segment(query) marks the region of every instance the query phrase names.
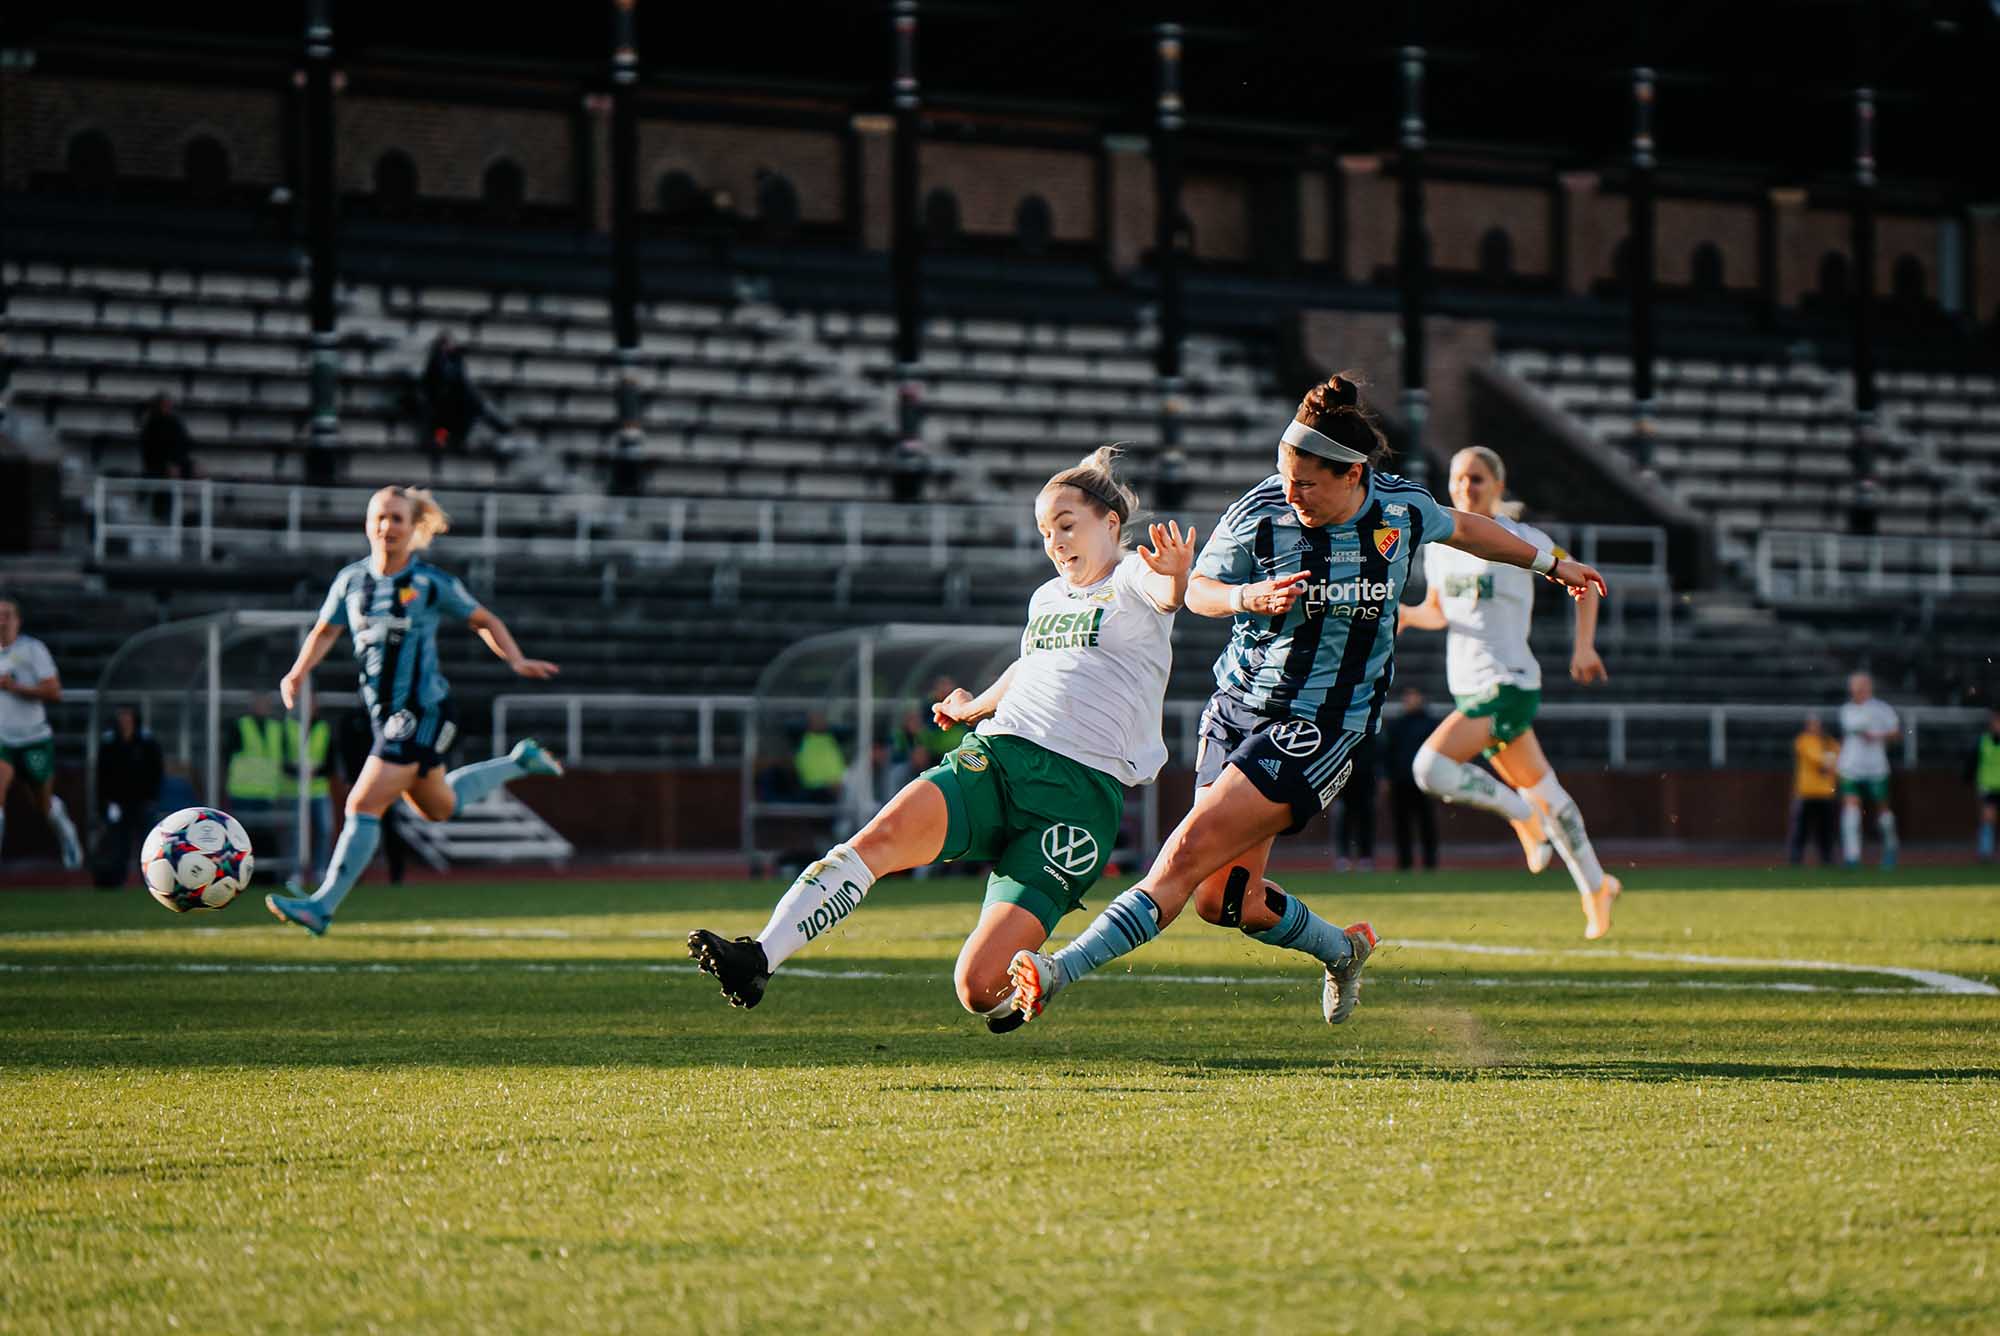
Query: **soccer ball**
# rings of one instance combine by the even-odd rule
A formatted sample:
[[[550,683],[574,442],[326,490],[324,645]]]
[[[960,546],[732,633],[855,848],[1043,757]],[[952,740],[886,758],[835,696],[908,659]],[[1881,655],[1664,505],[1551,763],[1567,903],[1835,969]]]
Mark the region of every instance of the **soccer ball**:
[[[246,830],[232,815],[209,807],[189,807],[164,818],[149,834],[142,849],[140,868],[146,888],[163,906],[177,913],[224,908],[250,884],[253,866],[252,848]]]

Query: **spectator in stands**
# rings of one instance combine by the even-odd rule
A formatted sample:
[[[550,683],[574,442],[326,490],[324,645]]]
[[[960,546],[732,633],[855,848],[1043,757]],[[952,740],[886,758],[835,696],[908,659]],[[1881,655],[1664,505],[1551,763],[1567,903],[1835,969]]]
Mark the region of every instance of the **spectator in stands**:
[[[1415,781],[1413,769],[1418,751],[1422,748],[1434,726],[1421,690],[1410,686],[1402,692],[1402,713],[1387,723],[1378,742],[1386,758],[1390,783],[1390,797],[1399,871],[1412,868],[1412,827],[1421,843],[1423,869],[1434,870],[1437,864],[1437,828],[1430,798]]]
[[[339,760],[343,777],[350,785],[359,777],[374,744],[374,732],[370,716],[364,708],[346,712],[341,722]],[[401,803],[385,812],[382,823],[382,852],[387,864],[390,884],[398,886],[403,883],[409,846],[402,831]],[[315,848],[320,847],[316,833]]]
[[[463,350],[449,332],[441,332],[433,339],[420,381],[427,443],[439,451],[449,449],[464,450],[470,430],[482,419],[501,431],[511,430],[512,424],[499,413],[471,382]]]
[[[103,828],[94,847],[93,879],[101,889],[122,887],[126,871],[135,861],[138,843],[150,827],[164,779],[164,755],[151,733],[140,726],[136,708],[123,704],[116,709],[114,724],[100,739],[97,763],[97,804]]]
[[[911,503],[922,500],[924,488],[932,473],[932,461],[922,442],[912,437],[899,440],[894,448],[889,469],[892,500],[901,503]]]
[[[810,714],[794,757],[794,770],[802,795],[807,801],[834,802],[839,799],[847,764],[839,743],[829,728],[823,712],[814,711]]]
[[[194,444],[169,392],[161,390],[140,414],[139,435],[143,476],[149,479],[168,479],[191,480],[197,476],[193,456]],[[153,508],[156,519],[164,521],[170,513],[171,493],[163,487],[153,497]]]
[[[2000,707],[1990,711],[1988,729],[1975,743],[1968,765],[1968,776],[1978,794],[1980,809],[1976,849],[1980,862],[1991,862],[1995,856],[1996,824],[2000,824]]]
[[[1819,714],[1808,714],[1793,744],[1795,763],[1788,855],[1791,864],[1802,864],[1807,838],[1815,840],[1822,865],[1834,862],[1833,846],[1836,803],[1836,765],[1839,747],[1825,732]]]
[[[331,823],[332,819],[328,765],[331,730],[324,717],[318,717],[307,732],[305,754],[308,779],[306,825],[293,830],[291,883],[295,890],[306,885],[304,864],[300,847],[302,837],[310,830],[310,855],[313,861],[312,886],[317,886],[324,878],[330,857]],[[300,730],[295,720],[283,726],[285,748],[277,795],[279,807],[296,822],[300,764]]]
[[[1374,763],[1376,737],[1371,735],[1359,741],[1350,754],[1353,770],[1338,799],[1334,824],[1335,870],[1344,872],[1354,868],[1364,871],[1374,870],[1376,782]]]
[[[273,716],[271,693],[261,691],[252,696],[248,713],[238,719],[225,781],[229,809],[261,848],[263,839],[276,832],[274,806],[280,790],[280,773],[285,753],[284,723]]]

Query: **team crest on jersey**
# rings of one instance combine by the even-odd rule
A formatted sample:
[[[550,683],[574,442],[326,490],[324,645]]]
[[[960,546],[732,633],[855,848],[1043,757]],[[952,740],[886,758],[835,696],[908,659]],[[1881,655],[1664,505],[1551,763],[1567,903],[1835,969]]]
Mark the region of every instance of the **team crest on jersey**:
[[[1399,556],[1404,536],[1404,529],[1395,527],[1376,528],[1372,535],[1373,545],[1383,559],[1393,561]]]
[[[405,605],[414,602],[420,595],[419,590],[413,585],[401,587],[397,592],[398,603]]]

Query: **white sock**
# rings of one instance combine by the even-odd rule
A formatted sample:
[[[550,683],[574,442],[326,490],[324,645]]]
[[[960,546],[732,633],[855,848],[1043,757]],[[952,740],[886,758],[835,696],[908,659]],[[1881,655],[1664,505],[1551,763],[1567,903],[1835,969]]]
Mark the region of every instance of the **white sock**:
[[[49,822],[56,832],[62,847],[63,862],[74,865],[81,857],[81,843],[76,829],[68,814],[62,798],[51,794],[48,816]]]
[[[1419,750],[1412,767],[1413,778],[1423,791],[1450,803],[1472,806],[1495,813],[1511,821],[1526,821],[1532,818],[1532,811],[1520,795],[1477,766],[1452,760],[1426,745]]]
[[[1893,813],[1885,808],[1878,813],[1877,824],[1885,848],[1893,849],[1898,843],[1896,818]]]
[[[1861,854],[1861,831],[1862,815],[1858,806],[1844,805],[1841,812],[1841,841],[1843,861],[1850,863],[1858,862]]]
[[[1543,809],[1545,831],[1571,872],[1574,883],[1582,894],[1593,894],[1602,887],[1604,874],[1574,801],[1561,785],[1554,772],[1550,769],[1541,780],[1526,791]]]
[[[778,902],[767,925],[757,938],[773,971],[783,961],[845,919],[861,901],[876,877],[850,847],[841,843],[806,868]]]

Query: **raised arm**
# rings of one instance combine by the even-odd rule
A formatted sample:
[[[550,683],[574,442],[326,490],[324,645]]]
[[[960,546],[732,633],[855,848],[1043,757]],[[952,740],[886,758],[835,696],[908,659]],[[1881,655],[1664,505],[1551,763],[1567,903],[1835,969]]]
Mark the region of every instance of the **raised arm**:
[[[1302,570],[1275,579],[1242,584],[1231,584],[1200,574],[1192,575],[1189,581],[1185,603],[1188,610],[1205,617],[1232,617],[1241,611],[1262,615],[1282,615],[1293,606],[1301,595],[1297,587],[1310,578],[1310,571]]]
[[[553,662],[525,658],[503,621],[484,606],[475,609],[468,617],[468,625],[476,631],[492,652],[506,663],[512,671],[521,676],[541,680],[553,678],[561,671]]]
[[[1139,582],[1147,598],[1162,612],[1174,612],[1184,606],[1195,555],[1196,531],[1192,526],[1183,534],[1177,522],[1170,521],[1165,525],[1155,523],[1148,529],[1153,548],[1141,545],[1136,549],[1147,570]]]
[[[1573,647],[1569,674],[1576,682],[1587,684],[1608,680],[1608,672],[1595,648],[1594,639],[1601,599],[1595,589],[1586,588],[1574,594],[1576,602]]]
[[[331,649],[341,633],[342,627],[337,623],[319,621],[302,645],[293,665],[280,681],[279,688],[282,701],[288,710],[294,707],[300,690],[306,678]]]
[[[1553,552],[1545,553],[1487,517],[1452,509],[1453,531],[1444,544],[1494,562],[1535,570],[1567,588],[1573,598],[1581,598],[1584,591],[1594,589],[1601,597],[1609,593],[1602,577],[1596,570],[1570,557],[1555,558]]]
[[[934,703],[931,708],[934,722],[940,729],[956,723],[973,724],[993,715],[1010,687],[1022,660],[1016,659],[994,683],[976,697],[963,688],[956,688],[942,700]]]

